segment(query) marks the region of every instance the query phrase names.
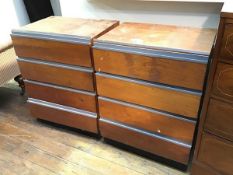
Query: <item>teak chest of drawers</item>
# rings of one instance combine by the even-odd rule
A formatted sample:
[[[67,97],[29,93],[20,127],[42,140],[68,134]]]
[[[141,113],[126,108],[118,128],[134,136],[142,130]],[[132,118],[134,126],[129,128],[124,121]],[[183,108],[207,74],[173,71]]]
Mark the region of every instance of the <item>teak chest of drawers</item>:
[[[13,31],[12,36],[15,49],[18,56],[18,61],[22,74],[25,79],[31,112],[35,117],[74,127],[100,134],[104,137],[123,143],[180,163],[187,165],[193,143],[193,137],[199,113],[205,80],[207,66],[216,31],[211,29],[200,29],[161,25],[129,23],[124,23],[118,26],[118,22],[114,21],[73,19],[57,17],[51,17]]]
[[[161,25],[130,23],[123,23],[104,35],[94,40],[93,50],[94,64],[96,72],[96,82],[98,97],[100,119],[99,120],[100,132],[103,137],[111,139],[184,164],[188,163],[190,152],[192,146],[195,127],[199,112],[208,61],[214,40],[216,31],[211,29],[200,29]]]
[[[94,82],[94,73],[91,47],[94,38],[100,36],[108,31],[118,25],[118,21],[98,20],[92,20],[57,17],[50,17],[45,19],[28,25],[12,32],[12,38],[15,50],[18,57],[18,62],[22,74],[25,79],[27,93],[29,97],[28,101],[32,115],[35,117],[66,125],[88,131],[98,133],[97,124],[96,93]]]
[[[217,39],[212,64],[211,62],[206,93],[204,99],[203,108],[201,114],[197,140],[192,168],[192,175],[233,175],[233,103],[233,17],[231,13],[230,17],[224,15],[221,17]]]

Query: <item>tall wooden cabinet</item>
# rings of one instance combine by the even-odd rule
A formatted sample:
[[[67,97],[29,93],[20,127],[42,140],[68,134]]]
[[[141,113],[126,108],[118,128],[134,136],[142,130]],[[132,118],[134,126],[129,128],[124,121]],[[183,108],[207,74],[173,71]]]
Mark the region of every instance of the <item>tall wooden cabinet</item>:
[[[192,145],[194,132],[198,115],[209,56],[213,43],[216,31],[211,29],[201,29],[162,25],[130,23],[122,23],[117,27],[100,37],[94,40],[93,50],[96,80],[100,118],[99,120],[100,132],[102,136],[143,150],[175,161],[184,164],[188,163],[190,152]]]
[[[93,39],[103,34],[118,25],[117,21],[79,19],[60,17],[50,17],[28,25],[27,25],[12,32],[12,38],[15,50],[18,57],[18,63],[22,74],[25,79],[26,89],[29,97],[28,101],[32,116],[42,119],[96,133],[98,132],[97,125],[97,118],[96,95],[92,55],[91,47]]]
[[[207,88],[204,100],[203,109],[201,115],[195,153],[192,168],[192,175],[233,175],[233,105],[233,14],[223,13],[222,12],[216,44],[215,46],[213,60],[210,66],[210,75],[209,73]]]

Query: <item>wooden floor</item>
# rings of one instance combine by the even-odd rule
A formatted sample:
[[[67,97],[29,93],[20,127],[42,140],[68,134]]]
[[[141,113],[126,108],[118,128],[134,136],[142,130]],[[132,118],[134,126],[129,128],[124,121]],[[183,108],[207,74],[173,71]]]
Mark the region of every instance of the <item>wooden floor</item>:
[[[88,136],[82,133],[46,123],[40,122],[30,116],[30,114],[26,107],[26,97],[19,96],[19,89],[15,83],[12,81],[3,87],[0,87],[0,175],[53,175],[58,174],[75,175],[97,175],[101,174],[112,175],[127,175],[125,174],[136,175],[142,174],[151,175],[183,175],[188,174],[167,166],[158,163],[154,160],[148,159],[106,143],[101,140],[94,137]]]

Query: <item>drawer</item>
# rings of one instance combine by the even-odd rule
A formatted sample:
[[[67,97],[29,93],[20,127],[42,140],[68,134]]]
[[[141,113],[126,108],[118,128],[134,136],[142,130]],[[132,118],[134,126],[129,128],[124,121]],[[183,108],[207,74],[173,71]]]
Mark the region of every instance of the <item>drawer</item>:
[[[201,162],[205,163],[206,165],[210,166],[214,169],[224,174],[231,175],[232,175],[233,169],[232,162],[233,164],[233,146],[232,142],[229,142],[225,140],[219,138],[206,133],[202,135],[202,141],[200,147],[198,157],[197,159]]]
[[[136,104],[148,107],[165,111],[185,116],[193,118],[197,118],[199,106],[200,103],[201,93],[174,88],[172,87],[159,85],[127,78],[119,77],[101,73],[96,73],[97,87],[98,93],[100,96],[107,97],[119,100]]]
[[[227,103],[213,99],[211,99],[209,103],[205,125],[205,129],[213,133],[218,135],[232,140],[233,142],[233,107],[232,103],[231,105]]]
[[[215,75],[213,87],[213,94],[217,96],[222,97],[226,99],[233,100],[233,65],[221,63],[220,62],[217,66],[217,69]]]
[[[96,71],[103,72],[125,76],[144,80],[177,86],[183,87],[191,89],[202,90],[204,81],[206,68],[206,64],[184,61],[155,57],[151,57],[140,55],[135,54],[118,52],[107,50],[94,49],[93,54],[94,52],[94,57],[95,67]]]
[[[176,139],[180,141],[185,142],[192,145],[193,136],[195,128],[195,124],[196,122],[185,119],[169,114],[161,112],[140,106],[131,104],[110,99],[102,97],[99,97],[99,109],[100,117],[103,118],[121,123],[144,130],[154,133],[160,134],[168,137]]]
[[[32,60],[19,58],[18,61],[19,66],[22,74],[25,79],[33,80],[38,81],[65,86],[73,88],[82,89],[80,90],[94,91],[93,82],[93,71],[90,69],[85,69],[80,67],[74,66],[69,66],[60,64],[52,63],[45,62]]]
[[[226,23],[225,26],[224,33],[223,37],[222,42],[220,53],[220,60],[223,60],[224,61],[233,63],[233,23]]]
[[[54,103],[50,103],[43,101],[29,98],[28,102],[29,104],[30,110],[33,117],[49,121],[67,126],[68,126],[91,132],[96,133],[98,132],[97,127],[97,115],[94,113],[89,112],[73,108],[55,104]]]
[[[183,164],[187,164],[188,162],[190,150],[190,146],[185,144],[181,144],[178,142],[173,142],[168,139],[155,135],[146,132],[117,123],[104,119],[100,119],[99,122],[100,131],[102,136],[109,139],[114,140],[133,147],[143,150],[150,153],[158,155],[165,158],[173,160],[179,162]]]
[[[59,104],[76,108],[96,113],[96,97],[95,93],[94,93],[83,91],[73,89],[49,84],[42,83],[33,81],[25,80],[26,90],[30,98],[38,99],[50,102]]]
[[[193,161],[192,164],[191,175],[220,175],[219,173],[215,171],[211,168],[208,166],[202,164],[196,161]]]
[[[64,42],[52,40],[45,40],[22,37],[18,37],[14,36],[12,37],[15,50],[18,57],[29,58],[41,59],[41,60],[58,62],[67,64],[83,66],[88,67],[92,67],[91,59],[90,54],[90,46],[88,45],[84,45]]]

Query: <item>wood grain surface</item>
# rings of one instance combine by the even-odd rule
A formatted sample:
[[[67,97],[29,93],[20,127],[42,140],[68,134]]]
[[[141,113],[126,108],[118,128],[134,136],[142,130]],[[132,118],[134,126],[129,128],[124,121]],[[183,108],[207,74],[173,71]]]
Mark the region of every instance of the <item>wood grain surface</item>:
[[[193,136],[195,128],[195,122],[182,119],[182,118],[171,115],[153,110],[143,107],[122,102],[108,99],[100,97],[98,100],[99,104],[99,112],[100,118],[103,118],[122,123],[133,127],[140,128],[147,131],[159,134],[185,142],[191,145],[192,144]]]
[[[103,137],[111,139],[143,150],[163,157],[166,158],[179,162],[183,164],[187,164],[189,158],[190,148],[186,147],[163,140],[144,133],[138,132],[123,126],[119,126],[117,123],[111,122],[105,121],[107,120],[100,119],[99,125],[101,134]]]
[[[230,100],[233,100],[233,88],[232,84],[233,80],[233,65],[221,63],[220,62],[217,66],[217,67],[214,80],[213,89],[212,91],[214,95]]]
[[[99,38],[97,41],[101,41],[125,45],[131,45],[143,47],[157,48],[181,51],[186,52],[202,54],[206,54],[209,55],[213,44],[216,33],[216,30],[214,29],[195,28],[174,26],[170,25],[151,24],[135,23],[130,23],[126,22],[121,24],[117,27]]]
[[[89,111],[92,112],[96,112],[96,102],[95,100],[96,96],[94,93],[90,93],[83,91],[78,91],[73,89],[65,88],[48,84],[42,84],[37,82],[29,81],[24,82],[26,86],[26,90],[29,97],[46,101],[59,104],[76,108]]]
[[[205,130],[206,130],[214,134],[216,134],[227,139],[229,139],[233,141],[233,116],[233,105],[228,103],[213,99],[211,99],[209,103],[205,125]]]
[[[181,91],[176,91],[176,89],[172,89],[162,88],[149,83],[145,83],[140,81],[131,81],[131,79],[121,78],[114,76],[109,76],[105,74],[98,73],[96,74],[97,86],[98,95],[102,96],[120,100],[141,105],[144,106],[166,111],[169,112],[193,118],[197,118],[201,96],[196,94],[185,93]]]
[[[94,56],[95,70],[99,72],[103,72],[125,76],[144,80],[172,85],[177,86],[198,90],[202,90],[205,76],[206,66],[205,64],[190,62],[181,61],[155,57],[151,57],[140,55],[119,52],[104,50],[94,49],[93,52]]]
[[[59,41],[47,40],[29,38],[23,37],[18,37],[14,36],[12,37],[14,48],[18,57],[29,58],[41,59],[41,60],[58,62],[66,64],[83,66],[88,67],[92,67],[90,52],[91,52],[90,47],[89,45],[83,45],[79,44],[67,43]]]
[[[98,20],[90,19],[72,18],[66,17],[52,16],[42,20],[29,24],[18,29],[16,30],[21,31],[28,31],[44,33],[58,34],[69,35],[84,37],[90,38],[91,39],[97,37],[103,33],[104,33],[114,26],[118,24],[118,21],[112,20]]]
[[[232,164],[233,160],[233,146],[232,142],[227,141],[206,133],[207,134],[203,134],[203,137],[199,152],[198,159],[198,161],[202,162],[212,167],[219,172],[223,174],[230,175],[232,174],[233,170]]]
[[[98,132],[97,127],[97,116],[96,118],[70,112],[56,109],[54,108],[38,105],[34,104],[29,102],[29,105],[31,114],[33,117],[49,121],[67,126],[68,126],[91,132],[96,133]]]
[[[225,29],[223,37],[221,49],[220,54],[220,60],[231,63],[233,63],[233,20],[231,20],[231,23],[226,23],[224,27],[225,27]]]
[[[18,61],[19,66],[22,74],[24,78],[31,80],[39,81],[47,83],[55,84],[63,86],[71,87],[72,88],[90,91],[94,91],[93,82],[93,73],[91,72],[81,71],[60,67],[52,66],[44,64],[36,64],[28,62],[22,61]]]

